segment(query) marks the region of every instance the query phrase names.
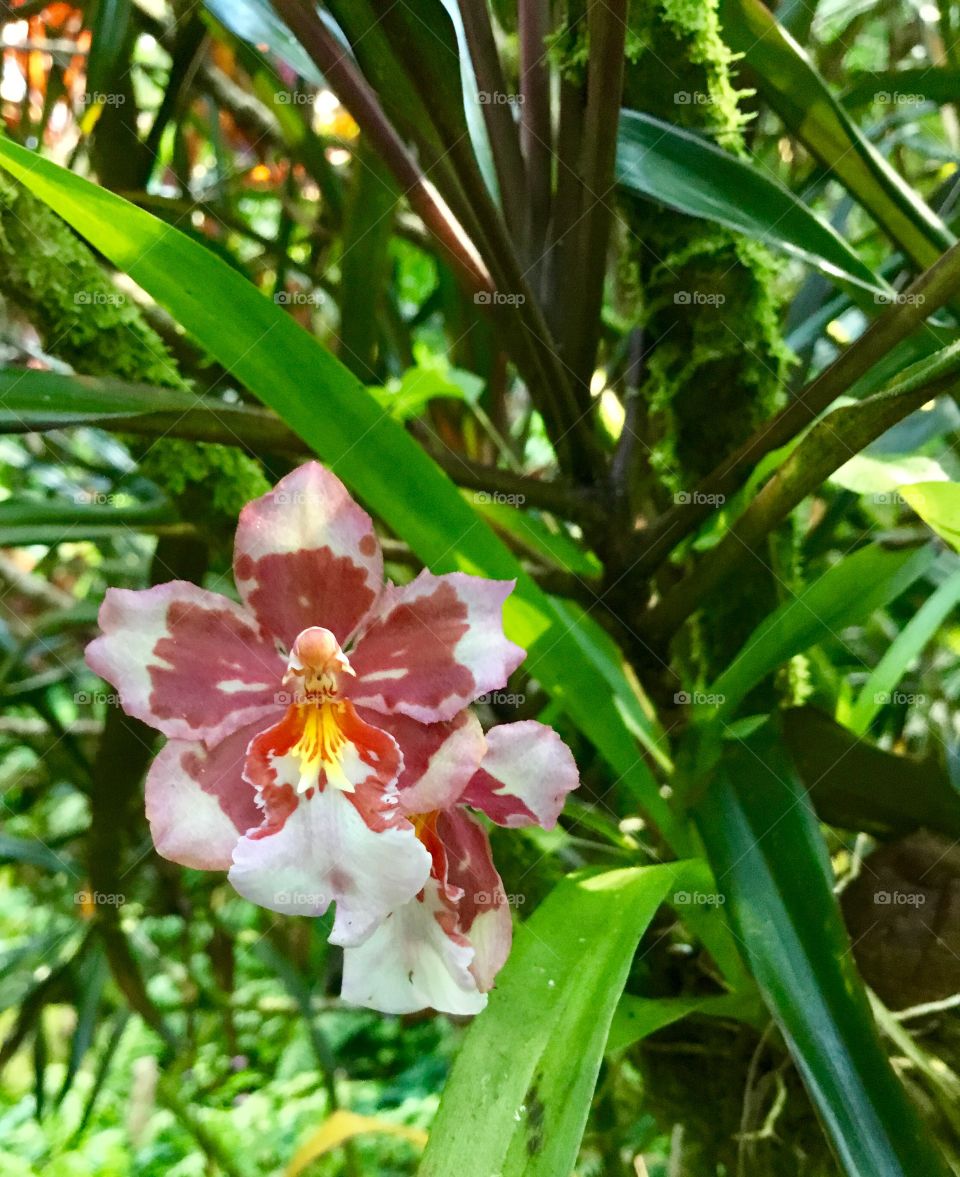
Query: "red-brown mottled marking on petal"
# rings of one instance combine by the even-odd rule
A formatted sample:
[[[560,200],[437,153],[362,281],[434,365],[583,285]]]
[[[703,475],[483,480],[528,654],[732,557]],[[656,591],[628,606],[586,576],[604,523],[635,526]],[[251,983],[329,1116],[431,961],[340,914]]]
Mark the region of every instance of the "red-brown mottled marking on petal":
[[[289,647],[302,630],[318,625],[330,630],[342,644],[374,602],[377,595],[370,585],[367,570],[347,556],[337,556],[327,547],[287,553],[272,553],[257,560],[238,561],[237,577],[256,585],[246,593],[247,603],[265,628]],[[238,571],[242,562],[244,571]]]
[[[242,708],[270,701],[268,692],[278,689],[280,664],[273,646],[229,609],[200,609],[191,602],[174,600],[169,605],[166,616],[167,633],[158,640],[152,653],[159,663],[148,667],[152,688],[149,701],[152,712],[161,719],[181,719],[197,729],[214,727]]]
[[[525,653],[503,636],[502,604],[513,588],[512,582],[492,581],[459,573],[437,576],[425,571],[403,588],[388,588],[349,656],[357,678],[345,687],[356,702],[372,710],[390,714],[399,712],[426,724],[450,720],[482,692],[502,687]]]

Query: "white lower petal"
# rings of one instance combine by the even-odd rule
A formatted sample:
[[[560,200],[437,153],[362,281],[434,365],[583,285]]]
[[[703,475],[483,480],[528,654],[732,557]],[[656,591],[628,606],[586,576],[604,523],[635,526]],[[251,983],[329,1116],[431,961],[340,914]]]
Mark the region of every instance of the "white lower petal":
[[[376,832],[368,827],[349,796],[334,787],[327,787],[308,798],[302,798],[277,831],[242,837],[235,848],[229,879],[240,895],[259,905],[282,913],[315,916],[323,914],[332,902],[336,902],[336,914],[330,939],[333,944],[354,946],[362,942],[392,910],[404,904],[421,890],[430,870],[430,858],[408,823]]]
[[[392,1014],[412,1013],[428,1007],[449,1014],[466,1015],[479,1013],[486,1005],[486,994],[479,992],[470,969],[475,950],[460,937],[450,937],[436,917],[446,914],[436,881],[430,878],[421,899],[414,899],[392,913],[361,946],[344,950],[342,997],[348,1002]]]

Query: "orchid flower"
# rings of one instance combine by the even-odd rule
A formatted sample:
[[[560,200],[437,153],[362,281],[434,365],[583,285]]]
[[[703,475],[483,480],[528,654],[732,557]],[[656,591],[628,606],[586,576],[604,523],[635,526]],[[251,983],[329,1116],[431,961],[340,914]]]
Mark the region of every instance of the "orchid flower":
[[[554,731],[538,722],[519,722],[484,732],[468,704],[501,687],[526,655],[503,634],[502,605],[514,582],[423,572],[404,587],[383,582],[383,556],[371,521],[336,477],[315,462],[296,469],[240,513],[233,571],[242,604],[184,581],[139,591],[108,589],[99,617],[101,633],[87,648],[87,665],[117,688],[123,709],[168,737],[146,779],[146,812],[158,853],[187,867],[225,871],[240,896],[276,912],[319,916],[336,904],[330,941],[345,948],[343,997],[389,1013],[432,1007],[453,1014],[478,1011],[510,949],[510,913],[484,828],[466,807],[479,810],[501,826],[554,825],[568,793],[579,781],[572,755]]]

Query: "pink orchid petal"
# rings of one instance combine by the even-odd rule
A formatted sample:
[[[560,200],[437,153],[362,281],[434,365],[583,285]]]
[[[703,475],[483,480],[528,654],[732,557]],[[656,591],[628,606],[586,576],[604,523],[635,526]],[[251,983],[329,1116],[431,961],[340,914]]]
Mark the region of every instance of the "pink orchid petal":
[[[537,824],[546,829],[553,828],[563,807],[567,794],[579,785],[579,774],[571,751],[552,728],[534,721],[523,721],[493,728],[487,734],[487,751],[481,767],[462,796],[464,804],[483,811],[491,820],[503,826],[517,828]]]
[[[492,988],[496,976],[508,957],[512,941],[512,920],[502,882],[494,864],[487,834],[478,821],[461,808],[444,811],[437,815],[435,832],[445,848],[447,893],[461,893],[456,905],[458,931],[467,938],[475,950],[470,970],[481,993]]]
[[[202,740],[210,746],[259,717],[274,713],[285,664],[271,642],[261,634],[253,618],[229,599],[179,580],[142,591],[108,589],[98,616],[102,635],[88,645],[85,659],[92,670],[117,687],[123,709],[171,738]]]
[[[422,814],[450,807],[456,803],[480,766],[487,745],[479,722],[472,712],[464,710],[451,721],[433,724],[424,724],[401,714],[387,715],[371,711],[360,712],[366,721],[390,733],[398,745],[403,757],[403,770],[397,782],[401,811],[406,815]]]
[[[154,843],[159,853],[169,860],[198,869],[227,871],[231,866],[233,850],[240,836],[261,823],[262,814],[256,803],[256,791],[242,776],[247,747],[259,729],[259,723],[237,730],[211,749],[196,741],[169,740],[153,762],[146,778],[146,811]]]
[[[455,931],[455,916],[437,881],[431,878],[424,887],[423,894],[393,911],[361,946],[347,948],[344,953],[342,996],[348,1002],[390,1014],[411,1013],[426,1008],[457,1015],[476,1014],[485,1007],[487,997],[479,991],[470,967],[474,952],[467,940]]]
[[[430,871],[430,858],[407,822],[377,831],[371,830],[348,795],[336,788],[328,787],[298,801],[280,826],[241,837],[234,851],[229,878],[238,893],[252,902],[279,913],[320,916],[336,901],[336,915],[329,941],[340,946],[360,945],[389,913],[415,896],[423,886]]]
[[[357,505],[339,479],[315,462],[309,462],[287,475],[269,493],[247,504],[241,512],[235,540],[234,571],[240,595],[264,628],[290,648],[299,633],[312,626],[326,627],[343,644],[374,604],[381,590],[383,577],[382,553],[369,516]]]
[[[354,702],[383,713],[400,713],[425,723],[449,720],[481,694],[502,687],[525,656],[524,651],[504,638],[502,622],[502,604],[514,587],[514,581],[493,581],[458,573],[437,576],[425,571],[408,585],[385,592],[374,615],[349,655],[357,679],[348,686]]]

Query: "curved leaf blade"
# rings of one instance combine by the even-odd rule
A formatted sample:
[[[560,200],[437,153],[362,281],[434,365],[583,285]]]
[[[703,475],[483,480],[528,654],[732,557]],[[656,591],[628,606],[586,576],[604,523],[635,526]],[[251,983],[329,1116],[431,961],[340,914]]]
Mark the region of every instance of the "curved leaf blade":
[[[893,600],[928,569],[936,557],[934,546],[928,545],[917,551],[887,551],[876,545],[870,545],[841,560],[816,581],[768,615],[752,633],[729,666],[715,681],[710,693],[723,697],[718,713],[727,718],[733,715],[748,692],[787,659],[847,627],[863,620]]]
[[[729,742],[696,817],[715,874],[728,899],[724,909],[741,941],[765,1001],[781,1029],[846,1172],[853,1177],[945,1177],[947,1169],[895,1075],[881,1046],[862,982],[858,976],[832,888],[832,870],[814,813],[769,723],[745,741]]]
[[[624,109],[618,131],[617,178],[621,187],[642,197],[651,198],[684,213],[721,224],[764,243],[799,256],[825,274],[874,293],[889,293],[889,289],[865,264],[830,225],[820,219],[784,186],[752,164],[722,149],[691,132],[643,113]]]
[[[802,48],[760,0],[719,0],[724,40],[746,63],[759,82],[760,89],[788,127],[809,148],[888,233],[893,241],[921,268],[928,268],[956,239],[939,217],[868,141],[832,93]]]
[[[611,1023],[637,943],[672,886],[682,877],[683,863],[572,876],[562,881],[517,932],[513,950],[484,1011],[469,1029],[445,1089],[419,1173],[421,1177],[551,1177],[572,1172]]]

